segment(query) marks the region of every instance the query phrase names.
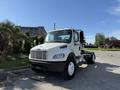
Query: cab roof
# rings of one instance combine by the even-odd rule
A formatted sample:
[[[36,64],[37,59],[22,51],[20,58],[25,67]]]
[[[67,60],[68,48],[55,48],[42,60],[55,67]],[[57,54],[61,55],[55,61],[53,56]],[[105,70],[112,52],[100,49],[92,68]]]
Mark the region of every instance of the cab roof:
[[[64,28],[62,29],[56,29],[49,32],[57,31],[66,30],[76,31],[80,31],[79,32],[83,30],[78,29],[68,28]]]

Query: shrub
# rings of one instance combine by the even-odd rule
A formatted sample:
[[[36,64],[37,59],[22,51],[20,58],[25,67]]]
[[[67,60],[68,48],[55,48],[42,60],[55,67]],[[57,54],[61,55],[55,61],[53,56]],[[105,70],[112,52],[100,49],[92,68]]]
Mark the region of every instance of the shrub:
[[[29,40],[25,40],[24,48],[23,53],[28,54],[29,54],[31,47],[31,42]]]
[[[39,40],[40,44],[43,44],[44,42],[44,38],[42,36]]]

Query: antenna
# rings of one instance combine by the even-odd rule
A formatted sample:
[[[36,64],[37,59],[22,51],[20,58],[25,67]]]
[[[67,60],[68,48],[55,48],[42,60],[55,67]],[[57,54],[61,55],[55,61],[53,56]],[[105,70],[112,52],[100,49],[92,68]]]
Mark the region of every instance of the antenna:
[[[54,31],[56,28],[56,23],[54,23]]]

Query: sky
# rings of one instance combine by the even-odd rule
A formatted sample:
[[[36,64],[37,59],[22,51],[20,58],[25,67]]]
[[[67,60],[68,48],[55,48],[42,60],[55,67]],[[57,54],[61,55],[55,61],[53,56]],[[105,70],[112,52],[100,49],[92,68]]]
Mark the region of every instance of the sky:
[[[94,43],[95,39],[95,34],[97,33],[101,33],[105,35],[107,37],[111,36],[115,36],[116,38],[120,39],[120,0],[0,0],[0,22],[4,21],[5,20],[9,20],[15,24],[17,25],[26,26],[44,26],[46,31],[49,32],[47,31],[53,30],[53,24],[56,23],[56,28],[69,28],[82,29],[84,32],[86,41],[89,43]]]

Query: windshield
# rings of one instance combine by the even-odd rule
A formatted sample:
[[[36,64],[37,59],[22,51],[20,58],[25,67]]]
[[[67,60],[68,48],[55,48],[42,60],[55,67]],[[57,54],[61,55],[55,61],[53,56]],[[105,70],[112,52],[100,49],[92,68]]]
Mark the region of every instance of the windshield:
[[[66,43],[70,43],[71,42],[72,32],[71,30],[62,30],[60,31],[55,31],[48,33],[46,38],[45,42],[57,42]]]

